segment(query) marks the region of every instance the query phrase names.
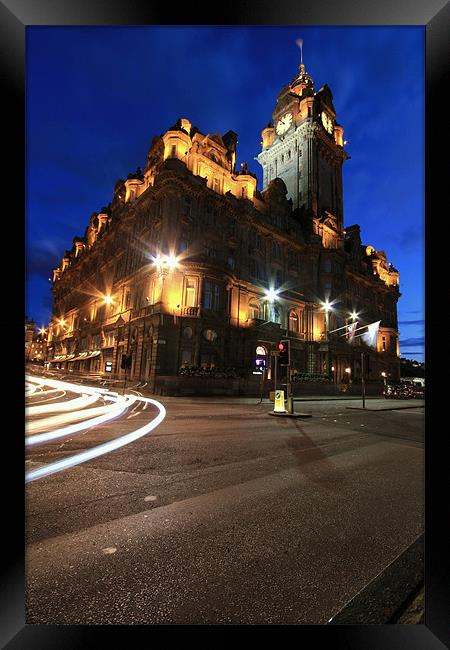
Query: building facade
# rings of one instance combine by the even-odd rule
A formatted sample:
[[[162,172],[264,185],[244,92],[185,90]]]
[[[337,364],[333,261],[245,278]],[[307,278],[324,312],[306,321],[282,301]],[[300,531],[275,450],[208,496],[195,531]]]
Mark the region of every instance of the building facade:
[[[262,150],[256,158],[263,168],[263,189],[245,163],[236,169],[237,134],[205,134],[183,117],[151,143],[145,167],[116,182],[111,202],[90,217],[84,236],[76,237],[53,273],[54,308],[48,336],[48,359],[53,366],[120,377],[126,373],[156,392],[187,384],[195,374],[222,375],[222,379],[247,376],[251,384],[256,358],[263,360],[268,378],[273,380],[274,357],[270,356],[281,339],[290,339],[292,364],[297,372],[340,382],[346,368],[357,381],[360,371],[360,351],[367,351],[369,379],[379,379],[382,371],[399,377],[397,302],[399,295],[399,272],[387,261],[386,254],[362,243],[359,225],[344,228],[342,166],[348,157],[344,148],[343,129],[337,122],[330,89],[326,85],[316,92],[313,81],[302,63],[298,75],[279,93],[271,121],[262,131]],[[345,326],[356,321],[359,329],[374,321],[381,321],[374,351],[361,343],[350,345]],[[125,372],[121,362],[128,357],[131,367]]]

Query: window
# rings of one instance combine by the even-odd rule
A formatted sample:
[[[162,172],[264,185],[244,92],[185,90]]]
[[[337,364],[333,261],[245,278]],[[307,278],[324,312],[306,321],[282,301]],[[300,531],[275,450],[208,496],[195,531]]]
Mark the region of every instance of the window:
[[[247,198],[247,189],[246,187],[242,187],[241,192],[241,197],[243,198]]]
[[[218,310],[220,307],[220,286],[205,279],[203,289],[203,307],[213,310]]]
[[[273,322],[277,323],[281,323],[281,314],[278,305],[274,304],[272,310],[272,318]]]
[[[178,247],[178,252],[181,253],[187,250],[188,246],[188,243],[186,239],[180,239]]]
[[[299,321],[297,313],[293,310],[291,310],[289,314],[289,330],[293,332],[298,333],[299,329]]]
[[[331,272],[332,268],[331,261],[328,257],[324,260],[323,267],[324,271],[327,272]]]
[[[251,301],[249,305],[249,318],[253,320],[254,319],[259,319],[260,317],[260,308],[259,304],[255,301]]]
[[[232,270],[234,270],[235,266],[235,262],[234,258],[230,257],[228,257],[227,260],[227,267]]]
[[[298,266],[298,255],[296,251],[290,250],[289,253],[289,265],[292,266]]]
[[[276,285],[279,289],[283,283],[283,278],[282,271],[279,269],[277,269],[275,274],[276,280]]]
[[[205,329],[203,332],[203,336],[205,340],[210,342],[214,342],[217,340],[217,336],[218,336],[216,331],[211,329]]]
[[[183,215],[188,216],[190,216],[192,211],[192,201],[191,197],[187,196],[183,199],[181,206],[181,210]]]
[[[218,178],[214,178],[213,183],[213,187],[214,191],[219,192],[219,180]]]
[[[192,360],[192,351],[190,350],[182,350],[181,357],[181,361],[182,365],[186,365],[191,364]]]
[[[183,329],[183,337],[187,339],[191,339],[193,335],[193,331],[192,328],[188,326]]]
[[[281,259],[281,250],[279,245],[278,242],[273,241],[272,244],[272,257],[275,259]]]
[[[210,353],[202,353],[201,356],[201,367],[205,368],[208,367],[214,368],[215,364],[215,355]]]
[[[185,285],[185,299],[184,301],[186,306],[190,306],[191,307],[195,306],[196,283],[193,278],[186,278]]]
[[[172,158],[176,157],[176,145],[172,145],[171,150],[171,156]]]

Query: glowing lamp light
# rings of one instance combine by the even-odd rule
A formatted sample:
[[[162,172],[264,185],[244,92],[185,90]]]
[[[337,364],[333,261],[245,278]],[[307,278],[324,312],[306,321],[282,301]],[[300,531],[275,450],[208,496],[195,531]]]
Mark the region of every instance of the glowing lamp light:
[[[386,377],[386,372],[382,371],[384,372],[381,372],[381,376]]]
[[[165,268],[172,269],[176,268],[178,265],[178,258],[174,255],[171,254],[162,256],[159,254],[153,258],[154,263],[157,267],[159,269]]]
[[[176,256],[170,255],[166,257],[166,263],[169,268],[174,268],[178,265],[178,261]]]
[[[350,367],[346,367],[348,368],[345,368],[345,372],[348,374],[350,374],[351,370]]]
[[[104,299],[104,303],[109,305],[113,303],[113,298],[110,296],[105,296]]]
[[[328,312],[329,311],[331,310],[331,305],[327,299],[323,304],[322,302],[324,310]]]
[[[358,316],[358,315],[354,310],[351,315],[351,318],[354,320],[356,320]]]
[[[62,319],[59,320],[59,325],[63,326],[65,325],[65,321]]]
[[[274,302],[277,298],[279,294],[280,293],[276,290],[272,288],[268,289],[270,290],[266,290],[266,297],[270,302]]]

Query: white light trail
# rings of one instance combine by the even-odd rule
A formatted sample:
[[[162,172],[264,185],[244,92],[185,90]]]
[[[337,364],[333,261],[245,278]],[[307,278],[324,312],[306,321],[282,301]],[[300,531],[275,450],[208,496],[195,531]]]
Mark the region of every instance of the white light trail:
[[[31,376],[25,378],[36,383],[40,386],[48,385],[60,390],[64,387],[73,392],[86,396],[86,392],[97,398],[101,397],[115,402],[117,406],[108,405],[92,409],[87,409],[83,412],[54,416],[45,420],[41,419],[27,425],[27,433],[31,434],[24,443],[28,446],[38,444],[66,436],[103,423],[119,416],[135,401],[135,397],[131,395],[124,397],[110,391],[93,387],[67,383],[56,380],[44,379]],[[46,427],[58,424],[66,424],[74,419],[78,420],[82,417],[94,414],[98,416],[64,427],[55,430],[32,434],[32,432],[39,431]]]
[[[44,413],[60,411],[70,411],[78,409],[83,406],[87,406],[97,401],[101,397],[96,395],[84,395],[81,397],[68,401],[49,404],[41,404],[28,407],[25,410],[25,415],[29,417]]]
[[[166,409],[162,404],[153,399],[142,397],[136,397],[137,400],[152,404],[158,408],[159,414],[151,422],[136,430],[121,437],[72,456],[41,467],[26,473],[25,478],[26,482],[28,482],[59,472],[110,452],[120,448],[144,436],[158,426],[164,419],[166,415]]]
[[[122,413],[127,410],[128,406],[135,401],[134,395],[129,398],[120,402],[115,408],[110,406],[106,407],[109,410],[104,414],[98,417],[89,419],[75,424],[51,431],[32,435],[26,439],[26,445],[29,446],[38,444],[69,435],[97,425],[101,424],[117,417]]]

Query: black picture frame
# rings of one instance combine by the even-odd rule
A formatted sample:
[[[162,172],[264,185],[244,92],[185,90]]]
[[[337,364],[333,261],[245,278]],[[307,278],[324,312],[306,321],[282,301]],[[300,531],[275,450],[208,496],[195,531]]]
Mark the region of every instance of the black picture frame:
[[[439,371],[439,356],[445,350],[436,351],[441,333],[432,319],[437,299],[445,299],[446,293],[439,294],[431,280],[440,276],[439,255],[432,255],[431,250],[440,236],[439,217],[448,209],[444,193],[448,184],[448,164],[442,162],[438,152],[443,149],[442,108],[446,74],[448,78],[450,7],[445,0],[429,0],[425,2],[402,0],[353,2],[348,0],[332,3],[326,1],[256,0],[216,6],[203,12],[200,5],[189,5],[181,14],[175,7],[135,0],[3,0],[0,4],[0,38],[2,74],[5,90],[3,136],[10,139],[9,155],[4,152],[8,173],[3,183],[4,201],[11,199],[10,207],[4,214],[5,237],[19,239],[25,203],[25,132],[25,29],[32,25],[181,25],[424,25],[426,35],[426,206],[426,289],[425,302],[427,318],[426,356],[427,362],[425,473],[426,534],[425,539],[425,588],[426,610],[425,625],[295,626],[300,643],[322,644],[326,647],[359,650],[437,650],[450,644],[448,577],[448,538],[446,534],[446,470],[444,461],[439,471],[438,459],[444,458],[445,430],[449,427],[439,417],[445,398],[441,382],[436,379]],[[18,308],[18,296],[23,295],[24,278],[17,260],[10,260],[4,268],[4,298],[8,316],[3,318],[4,340],[8,340],[6,364],[9,392],[17,396],[16,409],[19,415],[12,427],[5,427],[5,437],[14,431],[14,441],[5,443],[7,465],[11,471],[4,488],[3,562],[0,601],[2,646],[12,650],[42,648],[87,648],[106,641],[106,635],[113,635],[114,643],[136,647],[142,645],[134,640],[136,634],[145,635],[146,643],[151,642],[153,631],[144,626],[45,626],[25,624],[25,593],[23,448],[20,434],[23,418],[22,312]],[[187,14],[190,22],[180,23],[179,18]],[[170,632],[172,626],[159,626]]]

